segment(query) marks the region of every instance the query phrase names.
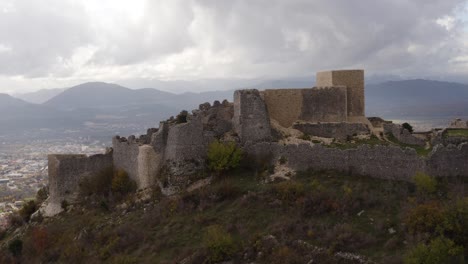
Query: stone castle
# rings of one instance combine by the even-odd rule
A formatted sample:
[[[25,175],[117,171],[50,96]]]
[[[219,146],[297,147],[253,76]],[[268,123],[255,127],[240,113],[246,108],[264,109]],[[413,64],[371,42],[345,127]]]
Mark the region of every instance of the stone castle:
[[[354,175],[366,175],[380,178],[410,181],[417,171],[440,177],[468,176],[468,143],[461,141],[455,144],[447,143],[442,131],[414,134],[400,126],[378,118],[366,118],[364,99],[364,70],[342,70],[317,73],[317,87],[304,89],[240,90],[235,91],[233,104],[227,101],[202,104],[190,113],[183,112],[176,118],[171,118],[160,123],[158,128],[150,128],[144,136],[113,137],[112,146],[106,153],[87,157],[83,155],[49,155],[49,188],[50,194],[45,214],[52,215],[61,211],[60,205],[62,201],[72,202],[76,199],[80,182],[87,177],[92,177],[104,169],[123,170],[135,181],[139,190],[158,185],[163,192],[168,195],[188,186],[198,179],[205,167],[208,145],[215,140],[236,142],[248,156],[267,157],[272,165],[280,166],[278,162],[280,158],[287,160],[285,167],[292,171],[311,169],[320,170],[335,170]],[[356,144],[349,148],[336,147],[341,142],[361,142],[360,140],[372,138],[388,143],[390,137],[402,144],[384,144],[380,145]],[[427,156],[419,155],[415,149],[405,145],[421,148],[433,148]]]

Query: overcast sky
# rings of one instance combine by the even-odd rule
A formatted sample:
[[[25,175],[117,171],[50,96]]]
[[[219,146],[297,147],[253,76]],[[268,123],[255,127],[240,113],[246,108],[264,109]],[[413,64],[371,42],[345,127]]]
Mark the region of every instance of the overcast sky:
[[[243,0],[5,0],[0,0],[0,92],[25,92],[45,88],[67,87],[87,81],[103,81],[121,83],[131,79],[190,80],[209,78],[279,78],[310,75],[319,70],[349,68],[364,68],[367,74],[391,74],[407,76],[451,76],[468,75],[468,0]]]

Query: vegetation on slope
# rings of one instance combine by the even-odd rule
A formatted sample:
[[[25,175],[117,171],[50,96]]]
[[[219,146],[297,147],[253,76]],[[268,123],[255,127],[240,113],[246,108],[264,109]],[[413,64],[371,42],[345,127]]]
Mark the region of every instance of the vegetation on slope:
[[[367,178],[331,172],[302,172],[289,181],[265,183],[265,173],[246,169],[238,169],[214,180],[212,184],[196,190],[169,197],[165,197],[155,190],[149,199],[140,199],[143,193],[131,193],[117,201],[111,197],[103,195],[87,196],[81,206],[70,206],[68,211],[54,218],[27,225],[18,234],[10,230],[2,239],[3,246],[0,253],[0,263],[12,263],[17,260],[26,263],[180,263],[214,263],[230,259],[237,263],[307,263],[312,259],[317,263],[463,263],[468,247],[468,199],[465,193],[466,182],[459,179],[439,180],[420,173],[415,179],[416,184]]]

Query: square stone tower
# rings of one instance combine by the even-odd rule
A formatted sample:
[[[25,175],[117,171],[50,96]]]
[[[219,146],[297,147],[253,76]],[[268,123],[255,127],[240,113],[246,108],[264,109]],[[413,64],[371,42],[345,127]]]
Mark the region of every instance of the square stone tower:
[[[364,77],[364,70],[337,70],[335,71],[330,71],[318,72],[316,76],[316,86],[319,87],[342,86],[347,86],[347,111],[348,117],[361,117],[365,116]]]

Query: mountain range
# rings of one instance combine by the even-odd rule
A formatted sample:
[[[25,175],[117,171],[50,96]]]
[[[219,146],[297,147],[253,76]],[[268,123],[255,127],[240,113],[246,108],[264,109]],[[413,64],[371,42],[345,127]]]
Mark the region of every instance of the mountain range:
[[[176,94],[159,90],[152,88],[132,89],[116,84],[97,82],[91,82],[82,84],[66,89],[42,90],[32,93],[19,96],[23,100],[4,94],[0,94],[0,135],[10,134],[19,135],[26,134],[30,135],[30,131],[47,131],[48,135],[55,135],[61,131],[79,131],[83,134],[96,134],[103,135],[140,133],[149,127],[157,127],[160,121],[176,115],[183,109],[188,110],[197,108],[200,103],[226,99],[232,102],[234,89],[196,93],[188,93]],[[366,112],[368,116],[378,116],[391,119],[417,118],[421,119],[435,117],[449,120],[455,117],[468,117],[468,85],[457,83],[416,79],[414,80],[388,81],[380,83],[369,83],[366,87]],[[304,79],[296,79],[264,81],[248,86],[260,89],[285,87],[292,88],[311,87],[313,84]]]

